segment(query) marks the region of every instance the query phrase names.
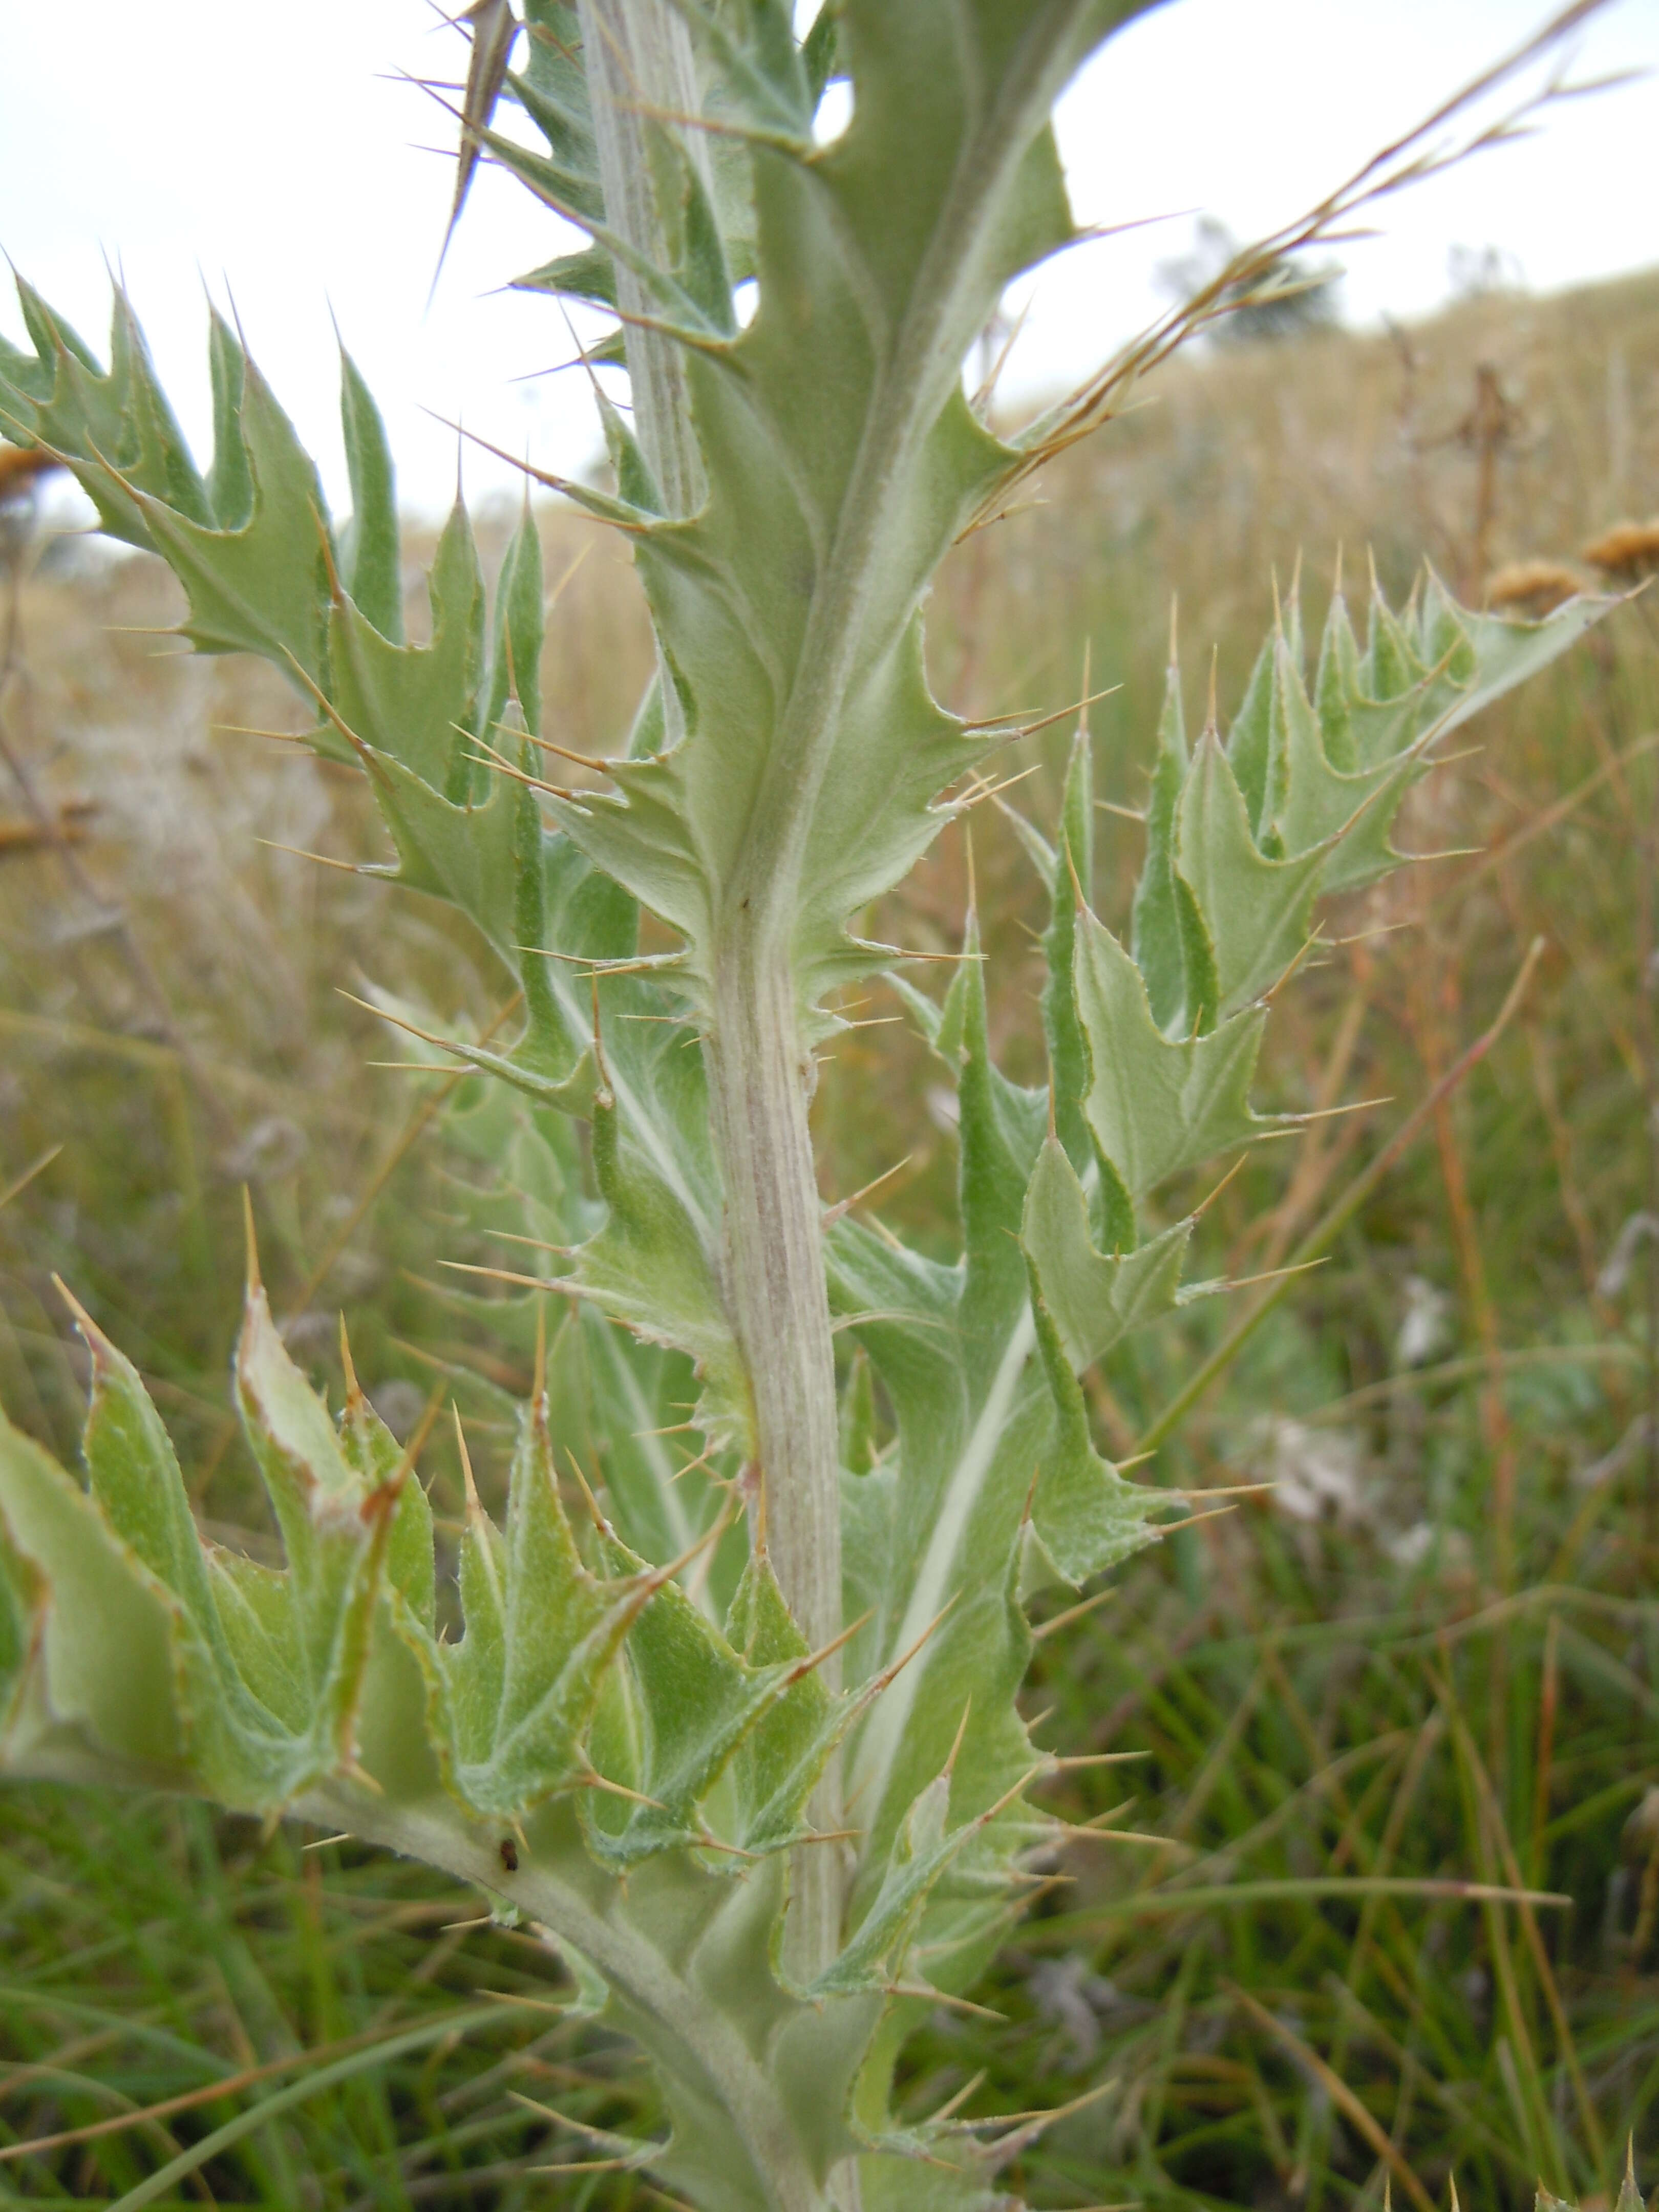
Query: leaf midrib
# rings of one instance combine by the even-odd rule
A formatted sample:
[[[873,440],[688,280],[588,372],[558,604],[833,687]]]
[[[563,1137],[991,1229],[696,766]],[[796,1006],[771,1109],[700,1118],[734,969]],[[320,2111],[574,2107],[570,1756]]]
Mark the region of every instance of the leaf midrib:
[[[891,1640],[890,1656],[908,1650],[927,1631],[945,1603],[967,1532],[1012,1414],[1023,1376],[1036,1343],[1035,1323],[1029,1301],[1022,1301],[1020,1315],[1007,1340],[988,1390],[967,1439],[941,1487],[939,1515],[933,1525],[899,1628]],[[923,1651],[901,1672],[876,1704],[860,1736],[853,1763],[852,1789],[869,1791],[872,1834],[878,1826],[899,1746],[927,1668],[927,1653]]]
[[[1012,170],[1024,159],[1035,131],[1020,131],[1018,119],[1047,106],[1032,94],[1058,33],[1027,40],[1024,71],[1004,78],[981,125],[960,144],[951,186],[928,241],[904,316],[874,380],[848,485],[785,701],[723,902],[723,936],[735,926],[787,945],[807,840],[864,637],[887,518],[901,508],[918,450],[941,416],[927,371],[965,270],[977,271],[984,230],[1000,206]]]

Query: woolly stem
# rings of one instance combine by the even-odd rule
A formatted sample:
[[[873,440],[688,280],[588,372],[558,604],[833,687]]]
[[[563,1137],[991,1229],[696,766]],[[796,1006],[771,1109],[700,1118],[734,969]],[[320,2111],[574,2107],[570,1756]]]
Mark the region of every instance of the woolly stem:
[[[811,1065],[799,1042],[787,935],[777,928],[769,884],[732,910],[718,962],[708,1052],[714,1136],[726,1196],[725,1296],[749,1380],[765,1539],[784,1596],[813,1646],[831,1642],[842,1626],[838,1435],[832,1340],[807,1112]],[[670,125],[650,116],[696,112],[700,104],[691,52],[682,15],[665,0],[582,0],[585,56],[608,224],[640,252],[666,263],[678,210],[675,178],[663,155]],[[706,483],[680,349],[658,332],[630,325],[626,339],[636,437],[671,512],[685,514],[701,504]],[[817,1846],[797,1853],[785,1948],[792,1974],[810,1980],[838,1951],[845,1879],[839,1851]],[[812,1799],[811,1817],[822,1830],[842,1826],[840,1777],[834,1762]],[[629,271],[618,267],[619,304],[626,314],[650,307]],[[663,696],[672,735],[673,691],[664,673]],[[684,149],[694,161],[707,159],[693,132]]]
[[[839,1447],[832,1338],[822,1253],[821,1212],[807,1123],[808,1070],[798,1038],[792,979],[782,948],[738,918],[716,968],[714,1016],[708,1048],[714,1133],[726,1188],[726,1297],[747,1370],[757,1447],[764,1538],[782,1591],[810,1644],[818,1648],[839,1633],[842,1615]],[[791,1972],[805,1980],[823,1969],[839,1949],[844,1881],[839,1849],[811,1846],[796,1853],[786,1951]],[[811,1817],[823,1832],[842,1826],[839,1763],[833,1762],[811,1800]]]
[[[665,171],[663,148],[671,128],[648,113],[696,114],[701,105],[692,50],[684,21],[665,0],[580,0],[580,19],[607,222],[618,235],[656,261],[668,262],[678,181]],[[706,494],[706,476],[691,420],[684,354],[671,337],[637,321],[659,307],[634,270],[617,264],[617,304],[629,321],[625,343],[636,437],[669,513],[684,516],[697,511]],[[687,156],[706,173],[707,152],[697,134],[674,134]]]
[[[663,2063],[671,2078],[718,2104],[729,2118],[758,2185],[778,2212],[830,2212],[830,2203],[817,2182],[783,2091],[720,2007],[678,1970],[675,1962],[619,1916],[610,1915],[552,1866],[532,1861],[513,1876],[510,1902],[580,1954],[602,1973],[631,2032]],[[342,1827],[381,1846],[438,1868],[492,1894],[503,1891],[501,1862],[491,1844],[438,1802],[399,1805],[386,1796],[337,1785],[316,1791],[294,1808],[306,1818]],[[734,2199],[742,2189],[739,2176],[730,2176]]]

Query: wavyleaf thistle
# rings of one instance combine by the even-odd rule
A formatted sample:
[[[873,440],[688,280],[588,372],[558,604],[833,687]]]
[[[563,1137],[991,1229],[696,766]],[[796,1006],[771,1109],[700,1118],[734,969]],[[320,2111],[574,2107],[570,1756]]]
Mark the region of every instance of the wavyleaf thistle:
[[[26,348],[0,343],[0,486],[53,464],[72,470],[110,534],[171,564],[199,651],[259,654],[295,686],[319,753],[362,769],[392,842],[386,874],[465,915],[498,963],[514,1026],[441,1044],[494,1087],[464,1128],[525,1197],[495,1322],[526,1333],[552,1292],[569,1313],[520,1419],[503,1527],[469,1495],[454,1638],[440,1629],[431,1515],[411,1462],[354,1386],[333,1414],[294,1367],[252,1280],[235,1364],[236,1403],[281,1528],[285,1565],[256,1565],[200,1537],[167,1434],[128,1360],[82,1315],[93,1370],[82,1483],[0,1422],[0,1759],[11,1773],[185,1790],[269,1817],[291,1813],[432,1862],[550,1931],[585,1992],[658,2066],[673,2128],[648,2159],[666,2188],[721,2212],[1008,2207],[998,2175],[1032,2129],[897,2124],[888,2088],[907,2026],[969,1988],[1022,1909],[1032,1858],[1064,1833],[1026,1795],[1051,1767],[1017,1711],[1034,1591],[1097,1577],[1153,1539],[1167,1493],[1139,1488],[1098,1451],[1079,1377],[1125,1336],[1225,1285],[1184,1281],[1192,1221],[1159,1222],[1162,1188],[1269,1133],[1250,1087],[1270,1004],[1316,938],[1318,902],[1392,870],[1401,801],[1465,720],[1571,646],[1611,602],[1571,595],[1534,622],[1461,609],[1430,573],[1402,611],[1373,591],[1358,630],[1339,587],[1310,660],[1294,594],[1280,610],[1235,714],[1192,737],[1172,665],[1129,928],[1091,910],[1093,785],[1087,737],[1074,750],[1055,844],[1024,825],[1052,903],[1044,1010],[1052,1086],[1019,1086],[995,1063],[975,920],[942,1003],[900,986],[956,1096],[962,1245],[953,1264],[914,1250],[819,1194],[805,1116],[836,988],[902,961],[857,924],[982,786],[963,781],[1007,732],[969,726],[932,696],[922,641],[925,599],[948,548],[1175,340],[1170,329],[1022,440],[1000,438],[964,396],[962,364],[1010,283],[1076,240],[1049,118],[1061,89],[1140,0],[836,0],[800,38],[787,0],[479,2],[454,208],[484,151],[586,239],[520,283],[612,312],[633,417],[603,404],[615,487],[570,493],[628,536],[654,623],[659,669],[623,750],[573,788],[541,687],[544,578],[528,514],[489,594],[459,502],[434,550],[425,642],[403,636],[396,480],[374,401],[347,359],[342,404],[354,513],[337,524],[290,423],[229,325],[212,321],[215,459],[198,468],[118,293],[107,365],[25,283]],[[574,1508],[562,1409],[580,1401],[608,1440],[604,1498]],[[831,78],[851,84],[852,124],[822,146],[814,123]],[[495,131],[498,101],[514,100],[543,143]],[[642,913],[673,948],[641,955]]]

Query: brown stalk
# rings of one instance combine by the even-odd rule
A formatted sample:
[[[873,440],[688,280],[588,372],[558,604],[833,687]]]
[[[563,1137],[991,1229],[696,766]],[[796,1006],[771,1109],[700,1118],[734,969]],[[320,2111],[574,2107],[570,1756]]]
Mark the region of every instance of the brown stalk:
[[[1322,202],[1278,231],[1243,248],[1194,295],[1152,323],[1051,411],[1015,466],[997,482],[963,532],[964,536],[1001,517],[1012,492],[1036,471],[1121,412],[1133,388],[1195,334],[1248,301],[1288,256],[1338,239],[1361,211],[1406,188],[1443,173],[1475,153],[1521,134],[1550,106],[1600,86],[1571,87],[1558,74],[1498,119],[1449,143],[1444,134],[1484,100],[1535,60],[1556,50],[1607,1],[1573,0],[1534,34],[1452,95],[1412,130],[1376,153]]]
[[[1260,2026],[1282,2043],[1301,2063],[1312,2073],[1336,2106],[1406,2189],[1420,2212],[1438,2212],[1437,2207],[1407,2160],[1354,2093],[1307,2043],[1238,1985],[1228,1984],[1230,1993]]]

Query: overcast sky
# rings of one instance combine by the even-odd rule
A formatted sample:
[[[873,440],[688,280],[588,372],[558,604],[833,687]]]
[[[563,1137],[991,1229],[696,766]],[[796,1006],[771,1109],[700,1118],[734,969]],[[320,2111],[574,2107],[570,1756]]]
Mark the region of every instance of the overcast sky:
[[[450,192],[451,119],[396,74],[457,75],[462,50],[423,0],[285,0],[280,11],[209,0],[79,0],[71,21],[41,6],[8,9],[6,68],[0,75],[0,248],[95,343],[107,323],[106,261],[122,267],[169,389],[206,459],[204,287],[234,301],[255,353],[337,494],[343,479],[329,305],[388,415],[407,504],[436,509],[453,485],[456,441],[423,408],[566,471],[586,460],[593,441],[580,376],[538,374],[569,355],[557,307],[497,288],[562,248],[556,225],[505,176],[482,173],[430,310],[426,299]],[[1169,219],[1067,256],[1039,285],[1014,375],[1026,387],[1075,378],[1159,309],[1156,264],[1190,246],[1194,212],[1210,212],[1245,237],[1290,219],[1538,24],[1533,0],[1173,0],[1112,40],[1068,94],[1058,120],[1078,217],[1089,224]],[[1351,319],[1421,315],[1446,296],[1449,250],[1496,248],[1533,289],[1550,289],[1659,260],[1653,184],[1659,137],[1659,79],[1557,110],[1544,130],[1387,205],[1383,239],[1344,249]],[[1659,65],[1659,0],[1613,0],[1578,38],[1579,74]],[[466,460],[469,494],[503,486],[508,472],[481,455]],[[3,301],[0,327],[18,333],[15,301]]]

